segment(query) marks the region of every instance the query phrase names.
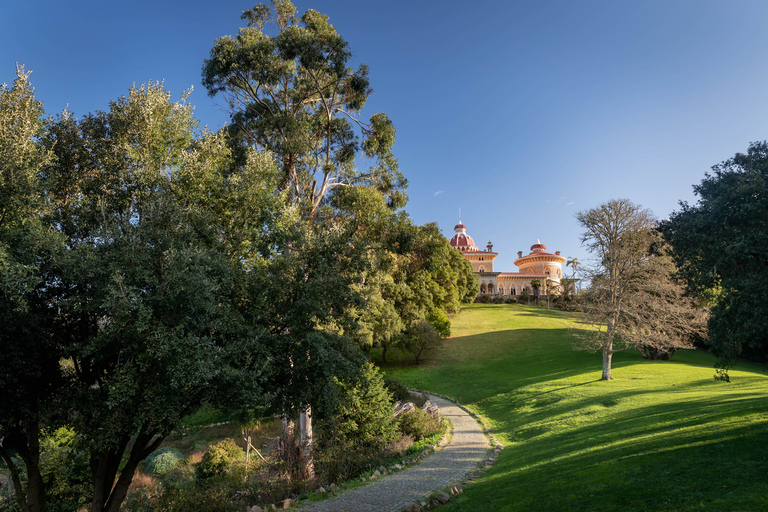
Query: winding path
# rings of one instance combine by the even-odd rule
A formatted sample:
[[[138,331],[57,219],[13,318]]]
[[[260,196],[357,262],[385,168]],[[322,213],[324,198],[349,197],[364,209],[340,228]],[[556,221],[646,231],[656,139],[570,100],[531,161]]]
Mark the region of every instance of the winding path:
[[[485,459],[491,446],[488,439],[477,422],[461,408],[446,399],[430,395],[429,399],[439,407],[441,415],[449,420],[453,427],[453,436],[450,442],[442,448],[413,467],[378,478],[362,486],[345,491],[326,500],[305,505],[300,508],[301,512],[401,512],[407,504],[420,500],[433,492],[459,483]]]

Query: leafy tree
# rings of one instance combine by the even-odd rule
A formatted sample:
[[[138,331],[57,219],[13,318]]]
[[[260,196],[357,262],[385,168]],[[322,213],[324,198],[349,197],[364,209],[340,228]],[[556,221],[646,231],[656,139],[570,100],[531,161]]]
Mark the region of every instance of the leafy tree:
[[[540,289],[542,288],[542,284],[541,280],[537,279],[532,279],[530,282],[531,288],[533,289],[534,303],[538,305],[540,294]]]
[[[51,416],[60,389],[65,383],[60,370],[61,348],[51,321],[55,314],[45,276],[51,272],[52,263],[63,248],[63,239],[42,221],[47,209],[40,178],[42,168],[52,157],[40,142],[45,129],[42,104],[36,100],[29,79],[30,73],[18,66],[16,79],[11,87],[0,85],[0,361],[0,386],[5,396],[0,402],[0,457],[9,469],[18,503],[23,511],[43,511],[46,506],[46,483],[41,472],[41,429],[58,426]],[[21,461],[20,466],[11,455],[15,452]],[[22,489],[22,480],[26,475],[26,486]]]
[[[296,9],[289,0],[273,0],[271,8],[262,3],[242,13],[242,17],[248,24],[233,38],[228,36],[217,39],[203,68],[203,84],[211,96],[224,95],[232,113],[234,130],[246,143],[273,152],[283,168],[279,187],[290,189],[291,199],[306,203],[309,217],[313,217],[332,191],[339,187],[354,185],[373,186],[387,196],[392,207],[403,206],[405,199],[403,189],[405,181],[397,169],[397,162],[391,152],[395,137],[395,129],[385,113],[376,113],[366,123],[358,116],[371,93],[367,66],[361,64],[356,71],[347,66],[352,54],[348,44],[328,22],[328,17],[310,9],[299,18]],[[374,163],[368,170],[358,171],[356,159],[359,152]]]
[[[581,237],[582,242],[597,258],[595,265],[586,271],[590,281],[590,288],[584,293],[580,306],[585,315],[584,323],[590,327],[575,334],[582,340],[582,348],[602,350],[603,360],[602,380],[611,380],[611,360],[614,353],[636,347],[649,346],[668,351],[692,346],[693,333],[700,333],[703,327],[702,316],[696,309],[691,299],[683,296],[680,288],[672,279],[675,269],[673,262],[662,245],[659,233],[655,231],[656,221],[650,211],[625,200],[612,200],[597,207],[577,214],[577,219],[585,230]]]
[[[436,351],[443,343],[438,333],[432,325],[427,320],[415,321],[404,333],[400,345],[403,349],[412,354],[417,365],[426,357]]]
[[[718,358],[719,377],[728,380],[727,369],[732,367],[739,354],[764,364],[768,359],[768,304],[765,299],[768,280],[768,194],[768,141],[751,143],[746,154],[738,153],[732,158],[713,167],[694,191],[699,198],[696,204],[680,203],[680,210],[661,223],[661,231],[672,246],[675,259],[688,286],[693,293],[712,304],[711,316],[708,323],[712,350]]]
[[[449,337],[451,332],[450,327],[450,321],[442,310],[437,308],[434,308],[427,313],[426,320],[433,326],[440,336],[440,337],[444,339]]]

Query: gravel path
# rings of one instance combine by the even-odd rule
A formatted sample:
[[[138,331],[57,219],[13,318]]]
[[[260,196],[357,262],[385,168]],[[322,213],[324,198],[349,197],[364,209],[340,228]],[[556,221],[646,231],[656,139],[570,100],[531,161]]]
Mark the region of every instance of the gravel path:
[[[487,458],[490,442],[476,421],[462,409],[450,401],[430,395],[429,399],[439,407],[441,415],[449,420],[453,427],[453,436],[450,442],[442,448],[413,467],[383,476],[361,486],[341,493],[326,500],[302,506],[300,512],[400,512],[407,504],[419,500],[437,490],[443,489],[461,482],[470,471],[475,470],[480,462]]]

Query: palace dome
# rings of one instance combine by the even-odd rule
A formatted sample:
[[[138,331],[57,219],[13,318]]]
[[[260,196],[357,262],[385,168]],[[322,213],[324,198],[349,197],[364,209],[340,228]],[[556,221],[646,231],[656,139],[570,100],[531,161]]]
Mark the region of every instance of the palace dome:
[[[450,245],[454,248],[463,251],[477,251],[479,250],[470,236],[466,232],[466,226],[459,222],[454,228],[455,234],[450,240]]]

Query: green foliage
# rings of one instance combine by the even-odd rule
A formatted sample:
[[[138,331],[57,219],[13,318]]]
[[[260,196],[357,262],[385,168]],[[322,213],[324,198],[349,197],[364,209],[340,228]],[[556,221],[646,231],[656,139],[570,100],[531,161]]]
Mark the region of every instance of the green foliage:
[[[358,378],[355,382],[345,382],[337,380],[336,385],[342,393],[337,404],[333,418],[325,427],[326,436],[331,435],[336,442],[351,447],[358,445],[380,448],[393,440],[396,435],[396,427],[392,419],[393,405],[392,396],[384,382],[382,374],[374,364],[365,363]]]
[[[176,467],[184,458],[183,454],[178,449],[170,447],[166,447],[153,451],[145,460],[146,473],[156,476],[164,475]]]
[[[442,424],[439,417],[434,417],[426,412],[422,409],[415,409],[397,417],[398,430],[405,435],[410,435],[416,442],[442,432]]]
[[[672,246],[674,258],[680,269],[680,273],[693,293],[712,304],[711,316],[708,324],[712,349],[719,359],[718,363],[719,373],[726,373],[740,355],[761,363],[768,362],[768,303],[765,299],[768,289],[768,153],[768,141],[751,143],[746,154],[738,153],[732,158],[713,167],[700,184],[693,187],[698,199],[696,204],[681,203],[681,209],[660,224],[662,232]]]
[[[209,447],[201,461],[196,467],[196,475],[200,478],[210,478],[228,473],[245,462],[245,454],[243,449],[238,446],[232,438],[227,438]]]
[[[356,71],[347,66],[352,54],[348,44],[328,21],[328,17],[310,9],[299,18],[291,1],[274,2],[273,10],[261,5],[242,14],[247,23],[234,38],[227,36],[217,39],[203,68],[203,84],[211,96],[223,94],[232,108],[232,135],[256,147],[273,153],[282,164],[280,190],[287,190],[294,201],[307,208],[307,216],[312,219],[335,189],[341,185],[370,186],[384,194],[393,208],[402,207],[405,202],[405,183],[391,150],[395,140],[395,128],[384,113],[376,113],[366,123],[358,116],[371,93],[367,66],[361,64]],[[371,168],[358,171],[358,156],[364,156],[372,162]]]
[[[417,365],[426,357],[436,352],[443,343],[439,335],[429,322],[423,320],[414,322],[406,331],[403,335],[399,346],[404,350],[412,354]]]
[[[413,396],[409,389],[402,383],[397,380],[388,378],[384,379],[384,383],[388,390],[391,394],[394,401],[404,402],[413,400]]]
[[[446,315],[441,309],[434,308],[426,314],[426,319],[443,339],[450,337],[451,330],[450,329],[450,321]]]
[[[201,427],[216,423],[224,422],[229,420],[231,415],[223,413],[208,402],[205,402],[192,413],[182,418],[183,425],[189,428]]]

